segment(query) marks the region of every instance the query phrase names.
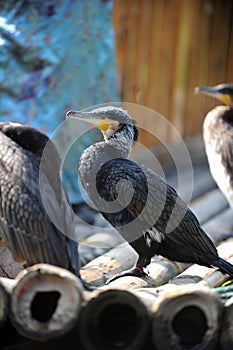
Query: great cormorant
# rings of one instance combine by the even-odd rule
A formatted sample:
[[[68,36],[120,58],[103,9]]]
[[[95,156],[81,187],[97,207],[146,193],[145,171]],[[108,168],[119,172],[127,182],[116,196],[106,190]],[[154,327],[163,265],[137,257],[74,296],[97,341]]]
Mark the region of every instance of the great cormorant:
[[[199,87],[195,88],[195,92],[216,98],[227,105],[223,105],[217,106],[206,115],[203,125],[203,135],[206,153],[207,155],[211,173],[218,186],[227,199],[231,207],[233,208],[233,84],[220,84],[213,87]]]
[[[45,135],[33,128],[16,123],[0,122],[0,235],[3,239],[11,251],[13,256],[16,261],[22,263],[25,267],[37,263],[46,263],[62,267],[68,269],[79,277],[79,261],[77,244],[66,236],[65,233],[71,237],[74,229],[70,207],[66,207],[63,200],[65,195],[61,185],[59,170],[60,162],[58,154],[54,145]],[[49,159],[45,160],[45,165],[41,171],[41,181],[45,181],[46,185],[46,194],[47,200],[53,201],[52,205],[60,222],[64,221],[64,234],[57,228],[51,220],[46,211],[43,204],[40,190],[39,175],[39,170],[42,154],[46,145],[49,145]]]
[[[138,130],[135,123],[126,111],[121,108],[111,106],[95,108],[91,112],[68,111],[65,118],[76,118],[94,125],[102,131],[104,136],[104,141],[92,145],[84,151],[80,159],[78,169],[81,182],[91,199],[107,221],[116,228],[135,250],[139,256],[135,267],[130,270],[125,271],[113,277],[110,281],[124,275],[146,276],[146,267],[156,253],[174,261],[194,263],[211,267],[218,267],[221,271],[233,276],[233,265],[219,257],[216,248],[208,235],[204,232],[195,216],[172,187],[167,184],[157,173],[127,158],[135,141],[138,137]]]

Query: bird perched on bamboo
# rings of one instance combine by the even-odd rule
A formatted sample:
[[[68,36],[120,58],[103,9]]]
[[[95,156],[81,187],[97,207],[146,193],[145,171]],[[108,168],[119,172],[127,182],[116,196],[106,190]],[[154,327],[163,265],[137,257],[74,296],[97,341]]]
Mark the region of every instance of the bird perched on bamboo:
[[[136,266],[113,277],[111,281],[121,276],[130,275],[142,277],[147,275],[146,268],[155,254],[159,254],[174,261],[194,263],[211,267],[218,267],[221,271],[233,276],[233,265],[219,257],[216,249],[212,241],[200,226],[198,220],[172,187],[167,184],[157,173],[127,158],[134,143],[138,137],[138,130],[134,121],[126,111],[120,108],[112,106],[107,106],[94,109],[90,112],[68,111],[65,118],[76,118],[91,124],[103,131],[104,140],[92,145],[84,151],[79,161],[78,169],[81,182],[91,199],[107,221],[119,231],[139,255]]]
[[[11,251],[14,259],[22,264],[26,267],[33,264],[42,262],[62,267],[68,269],[79,277],[79,260],[77,244],[67,236],[72,237],[74,228],[72,218],[72,212],[69,206],[65,200],[65,194],[62,188],[59,171],[60,161],[57,151],[53,143],[49,141],[48,137],[35,129],[27,126],[15,123],[1,122],[0,125],[0,235],[3,239]],[[40,189],[42,183],[47,187],[43,192],[45,201],[49,201],[51,205],[51,212],[53,211],[58,220],[57,224],[52,222],[43,204]],[[49,158],[44,161],[41,171],[39,171],[41,159],[44,150],[48,145]]]
[[[227,199],[231,207],[233,208],[233,84],[221,84],[211,87],[199,87],[195,88],[195,92],[216,98],[226,105],[217,106],[206,115],[203,125],[203,135],[206,153],[207,155],[211,173],[218,186]]]

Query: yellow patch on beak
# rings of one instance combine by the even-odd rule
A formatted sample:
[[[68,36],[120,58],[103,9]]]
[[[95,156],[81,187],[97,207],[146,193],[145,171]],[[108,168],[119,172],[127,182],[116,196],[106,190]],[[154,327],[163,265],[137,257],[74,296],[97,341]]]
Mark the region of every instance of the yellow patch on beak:
[[[226,104],[229,104],[231,101],[231,99],[229,95],[227,94],[223,94],[220,98],[220,100]]]
[[[106,119],[97,124],[92,123],[94,124],[93,125],[97,128],[102,131],[107,131],[109,127],[109,123],[107,117]]]

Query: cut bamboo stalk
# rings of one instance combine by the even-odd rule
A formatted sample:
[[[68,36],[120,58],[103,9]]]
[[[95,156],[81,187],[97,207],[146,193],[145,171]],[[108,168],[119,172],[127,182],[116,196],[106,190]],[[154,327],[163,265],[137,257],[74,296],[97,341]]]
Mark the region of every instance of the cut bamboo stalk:
[[[162,294],[153,305],[152,310],[153,314],[152,325],[152,341],[157,350],[171,349],[178,350],[196,348],[200,350],[213,350],[217,344],[219,332],[219,326],[223,309],[223,305],[220,299],[210,288],[202,287],[192,284],[181,286]]]
[[[0,331],[3,326],[4,326],[6,322],[8,317],[9,305],[9,295],[4,285],[0,279]]]
[[[12,323],[19,333],[29,338],[37,340],[45,340],[57,337],[68,332],[76,323],[80,310],[83,298],[82,293],[83,288],[79,279],[67,270],[47,264],[37,264],[20,273],[17,277],[17,283],[12,291],[11,298],[11,309],[10,318]]]
[[[102,255],[111,249],[115,247],[124,241],[122,237],[115,229],[109,227],[106,229],[102,229],[103,232],[95,233],[83,240],[79,243],[79,249],[80,263],[82,267],[99,256]]]
[[[225,240],[231,237],[232,237],[233,228],[232,215],[232,210],[233,209],[229,208],[225,210],[224,210],[221,214],[214,217],[208,221],[202,226],[204,230],[211,238],[215,243]]]
[[[146,307],[135,295],[125,290],[110,290],[102,292],[97,291],[92,298],[81,311],[79,322],[79,332],[81,341],[86,350],[107,350],[120,349],[135,350],[140,349],[145,340],[149,330],[150,320]]]
[[[11,252],[5,244],[1,240],[0,243],[0,276],[10,278],[15,278],[19,273],[19,272],[23,270],[22,266],[15,261],[12,256]]]
[[[233,331],[232,333],[233,325],[233,297],[231,297],[225,304],[221,328],[220,339],[221,350],[228,350],[233,348]]]
[[[16,279],[12,279],[4,277],[0,277],[0,284],[5,288],[8,293],[11,293],[13,288],[17,283]]]
[[[162,284],[166,283],[173,278],[186,269],[191,264],[188,264],[173,262],[161,257],[159,257],[154,259],[147,269],[149,273],[149,277],[143,277],[141,278],[128,276],[117,279],[107,285],[99,287],[100,290],[106,290],[114,288],[115,289],[137,289],[142,288],[157,287]]]
[[[82,277],[89,285],[99,286],[105,283],[110,276],[130,267],[133,265],[136,259],[137,255],[133,248],[125,242],[101,256],[95,259],[83,267],[80,271]]]
[[[190,207],[191,209],[198,218],[199,221],[203,224],[217,215],[221,212],[227,209],[229,206],[226,199],[222,193],[219,189],[216,188],[208,192],[191,202]]]

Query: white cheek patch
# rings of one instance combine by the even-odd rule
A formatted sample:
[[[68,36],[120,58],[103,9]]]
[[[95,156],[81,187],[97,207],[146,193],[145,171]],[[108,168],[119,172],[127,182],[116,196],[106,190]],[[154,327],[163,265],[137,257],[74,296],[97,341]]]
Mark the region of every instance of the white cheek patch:
[[[118,129],[119,127],[119,123],[117,122],[111,122],[109,123],[109,127],[104,133],[104,137],[107,138],[111,137]]]
[[[164,238],[164,236],[163,234],[159,232],[158,232],[154,227],[150,229],[143,232],[144,234],[144,235],[146,242],[147,246],[151,247],[152,240],[153,241],[157,241],[155,242],[161,243]]]

